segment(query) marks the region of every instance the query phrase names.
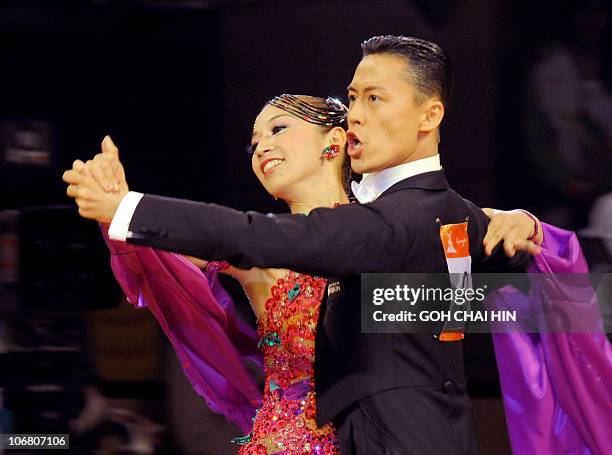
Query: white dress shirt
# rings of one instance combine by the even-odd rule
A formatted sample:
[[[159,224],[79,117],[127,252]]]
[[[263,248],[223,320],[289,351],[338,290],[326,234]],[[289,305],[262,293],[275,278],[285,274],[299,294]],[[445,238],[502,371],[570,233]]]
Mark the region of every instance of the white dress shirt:
[[[117,209],[109,228],[108,234],[110,239],[125,242],[127,238],[131,238],[133,233],[129,231],[129,226],[133,215],[138,205],[144,194],[136,192],[130,191],[122,199]]]
[[[420,174],[428,172],[441,170],[440,159],[439,153],[433,156],[414,161],[395,166],[376,173],[365,173],[360,183],[353,181],[351,185],[352,192],[360,203],[367,203],[375,200],[384,192],[396,183],[407,178]]]

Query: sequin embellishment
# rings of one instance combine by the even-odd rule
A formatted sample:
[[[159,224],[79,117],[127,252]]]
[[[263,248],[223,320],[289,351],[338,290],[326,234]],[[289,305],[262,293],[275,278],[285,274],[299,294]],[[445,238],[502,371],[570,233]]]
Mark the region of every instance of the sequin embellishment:
[[[286,276],[278,280],[271,290],[271,297],[265,302],[266,314],[258,323],[258,333],[260,337],[260,347],[263,351],[266,377],[261,407],[256,414],[251,434],[243,437],[245,441],[239,448],[238,455],[300,455],[305,454],[328,455],[338,455],[339,451],[335,429],[331,423],[319,428],[315,422],[316,409],[314,387],[314,346],[316,327],[321,301],[324,295],[326,280],[289,271]]]
[[[252,433],[248,433],[250,434],[244,436],[238,437],[231,439],[231,442],[234,443],[241,445],[242,445],[246,444],[252,440]]]
[[[300,288],[299,284],[296,284],[293,288],[288,291],[288,297],[289,301],[293,301],[297,296],[299,294]]]
[[[264,345],[269,346],[269,347],[277,345],[281,343],[281,340],[277,332],[273,332],[271,333],[267,333],[263,336],[261,337],[259,341],[258,346],[260,348]]]

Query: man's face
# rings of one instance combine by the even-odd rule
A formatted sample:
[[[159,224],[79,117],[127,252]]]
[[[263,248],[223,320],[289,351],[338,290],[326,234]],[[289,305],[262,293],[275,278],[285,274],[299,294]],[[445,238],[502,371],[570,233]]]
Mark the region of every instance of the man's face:
[[[364,57],[357,67],[352,81],[348,89],[349,106],[348,123],[349,129],[348,136],[349,144],[348,153],[351,158],[352,169],[358,173],[368,173],[377,172],[412,160],[416,150],[420,124],[425,115],[422,108],[416,104],[415,89],[406,78],[406,73],[409,69],[407,61],[403,57],[387,54],[375,54]]]

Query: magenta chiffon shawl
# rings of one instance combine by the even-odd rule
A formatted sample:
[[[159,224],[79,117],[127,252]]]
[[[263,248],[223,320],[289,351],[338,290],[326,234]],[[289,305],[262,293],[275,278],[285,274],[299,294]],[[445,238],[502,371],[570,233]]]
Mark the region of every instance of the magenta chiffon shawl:
[[[154,315],[176,351],[186,375],[199,395],[203,396],[211,410],[224,415],[246,434],[252,427],[252,418],[261,401],[261,391],[248,364],[262,369],[262,359],[255,330],[237,317],[233,302],[219,282],[216,271],[204,272],[179,255],[146,247],[141,247],[109,240],[107,230],[103,228],[103,235],[111,251],[111,265],[115,276],[129,302],[138,307],[147,307]]]
[[[525,333],[517,330],[512,333],[495,333],[493,338],[509,434],[514,454],[561,454],[565,455],[612,454],[612,349],[603,329],[601,316],[594,293],[587,287],[585,296],[583,291],[567,293],[567,286],[561,274],[587,274],[588,268],[575,234],[543,223],[545,241],[541,255],[535,257],[530,273],[546,274],[546,279],[532,280],[532,292],[529,297],[513,289],[503,289],[496,303],[499,307],[532,310],[550,303],[553,295],[555,305],[564,305],[567,313],[588,322],[590,333],[551,333],[543,316],[539,322],[542,330],[538,333]]]

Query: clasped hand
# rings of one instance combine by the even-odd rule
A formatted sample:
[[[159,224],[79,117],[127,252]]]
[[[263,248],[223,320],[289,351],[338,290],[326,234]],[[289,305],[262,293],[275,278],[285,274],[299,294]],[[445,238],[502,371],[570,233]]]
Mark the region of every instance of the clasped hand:
[[[111,222],[122,199],[129,191],[125,176],[124,168],[119,160],[119,151],[110,137],[106,136],[101,144],[101,153],[96,154],[92,159],[85,162],[78,160],[74,161],[72,169],[65,171],[61,179],[68,184],[66,192],[68,196],[74,198],[77,205],[79,214],[84,218],[96,220],[101,223],[107,224]]]

